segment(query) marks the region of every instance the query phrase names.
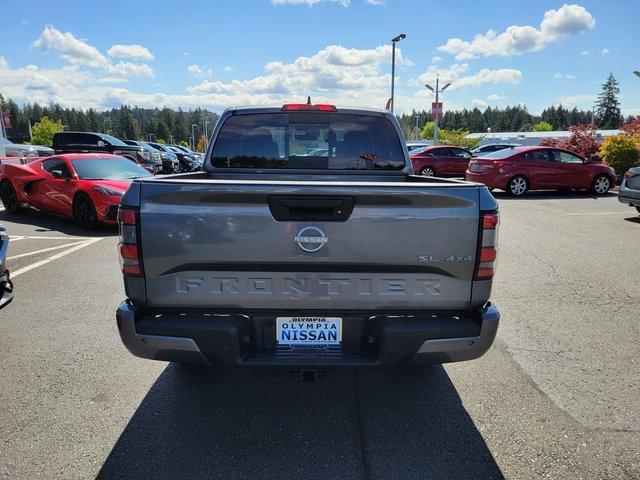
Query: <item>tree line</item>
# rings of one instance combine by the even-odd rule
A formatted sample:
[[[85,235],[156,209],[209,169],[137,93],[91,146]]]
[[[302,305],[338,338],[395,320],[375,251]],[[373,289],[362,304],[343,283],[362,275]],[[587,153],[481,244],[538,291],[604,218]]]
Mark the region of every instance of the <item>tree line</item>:
[[[462,130],[471,133],[487,132],[489,128],[493,132],[515,131],[532,131],[543,122],[550,125],[552,130],[566,130],[573,125],[594,123],[600,129],[619,129],[624,120],[620,110],[620,104],[618,98],[620,92],[617,79],[613,75],[609,74],[594,105],[593,110],[580,110],[575,107],[570,109],[561,105],[546,107],[540,115],[531,114],[525,106],[519,105],[492,108],[487,106],[483,111],[478,108],[468,109],[457,111],[447,111],[439,123],[440,128],[452,131]],[[420,111],[414,111],[397,116],[406,138],[416,138],[427,122],[431,121],[431,111],[424,110]],[[628,116],[627,122],[631,121],[632,117]]]
[[[204,134],[205,122],[208,132],[212,130],[218,117],[216,113],[200,108],[188,111],[165,108],[142,108],[123,105],[118,108],[102,111],[98,111],[92,108],[86,110],[66,107],[56,103],[45,105],[34,103],[19,106],[15,101],[0,94],[0,110],[10,112],[12,127],[6,131],[8,138],[17,143],[30,142],[29,124],[34,125],[44,117],[62,124],[66,131],[86,131],[106,133],[122,139],[150,139],[176,143],[183,141],[191,143],[192,125],[196,125],[195,130],[196,141]]]
[[[204,133],[204,122],[209,122],[209,132],[219,117],[216,113],[200,108],[188,111],[165,108],[142,108],[123,105],[106,111],[87,110],[64,107],[56,103],[43,106],[36,103],[20,106],[10,98],[5,99],[0,93],[0,110],[10,112],[13,127],[6,132],[9,139],[18,142],[30,141],[29,125],[33,125],[44,117],[62,123],[64,129],[74,131],[91,131],[107,133],[123,139],[149,139],[151,134],[155,140],[177,143],[183,141],[191,141],[192,125],[196,125],[196,143]],[[465,132],[510,131],[531,131],[547,124],[554,130],[566,130],[572,125],[593,123],[600,129],[618,129],[623,122],[618,97],[620,93],[618,83],[613,74],[609,74],[594,105],[594,110],[569,109],[561,105],[545,108],[540,115],[532,115],[525,106],[487,107],[482,111],[478,108],[446,112],[438,125],[444,130]],[[418,138],[420,132],[431,119],[431,111],[414,111],[397,116],[405,136],[409,139]]]

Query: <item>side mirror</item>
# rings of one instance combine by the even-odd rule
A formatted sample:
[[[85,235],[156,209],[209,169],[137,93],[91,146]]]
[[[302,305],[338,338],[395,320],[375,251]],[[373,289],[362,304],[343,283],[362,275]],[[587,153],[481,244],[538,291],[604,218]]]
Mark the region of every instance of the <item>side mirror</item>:
[[[58,179],[63,179],[68,180],[68,176],[67,178],[63,173],[63,171],[58,169],[55,169],[51,171],[52,176]]]

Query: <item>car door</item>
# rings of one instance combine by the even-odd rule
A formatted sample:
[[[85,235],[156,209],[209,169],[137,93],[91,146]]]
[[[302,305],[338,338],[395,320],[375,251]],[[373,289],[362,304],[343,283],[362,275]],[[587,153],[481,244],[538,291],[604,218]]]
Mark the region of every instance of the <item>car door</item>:
[[[585,168],[584,160],[580,157],[567,151],[559,150],[554,150],[553,154],[556,160],[561,166],[561,170],[559,174],[559,186],[565,188],[588,188],[592,182],[591,173],[588,168]]]
[[[460,176],[464,177],[470,160],[472,156],[470,152],[464,149],[460,148],[449,148],[450,156],[451,160],[450,163],[451,175]]]
[[[52,158],[42,162],[42,168],[45,178],[35,186],[38,203],[39,208],[61,214],[67,215],[71,215],[72,211],[72,204],[75,187],[71,168],[65,160],[61,158]]]
[[[557,188],[562,167],[560,162],[557,162],[551,150],[545,149],[535,150],[524,152],[522,162],[523,172],[529,179],[531,189]]]

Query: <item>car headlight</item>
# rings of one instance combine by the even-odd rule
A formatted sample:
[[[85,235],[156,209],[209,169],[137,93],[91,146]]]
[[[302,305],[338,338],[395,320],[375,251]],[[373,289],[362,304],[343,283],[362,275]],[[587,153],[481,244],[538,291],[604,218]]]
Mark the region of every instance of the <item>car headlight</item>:
[[[24,156],[29,157],[35,156],[39,156],[38,151],[34,149],[29,149],[24,155]]]
[[[141,157],[145,160],[149,160],[151,159],[151,155],[148,151],[144,150],[141,153]]]
[[[109,187],[103,186],[94,186],[93,189],[94,190],[103,194],[110,196],[122,196],[124,192]]]

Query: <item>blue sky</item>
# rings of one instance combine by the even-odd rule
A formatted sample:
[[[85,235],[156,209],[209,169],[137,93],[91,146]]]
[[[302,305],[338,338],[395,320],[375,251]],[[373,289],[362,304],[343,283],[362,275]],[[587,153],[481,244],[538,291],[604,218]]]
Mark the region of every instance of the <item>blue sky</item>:
[[[408,35],[399,45],[396,85],[396,111],[428,107],[433,98],[423,85],[439,75],[442,80],[454,82],[444,95],[445,109],[525,104],[534,114],[551,104],[590,108],[609,71],[620,80],[622,109],[625,114],[640,114],[640,79],[631,73],[640,67],[638,48],[640,44],[640,4],[637,0],[585,1],[567,4],[549,1],[522,2],[394,0],[322,0],[184,1],[179,3],[139,0],[135,2],[29,1],[3,0],[3,38],[0,48],[0,92],[21,102],[54,100],[69,106],[107,108],[123,103],[142,106],[205,107],[218,111],[230,105],[274,105],[311,98],[341,105],[383,108],[390,93],[390,39],[401,32]]]

